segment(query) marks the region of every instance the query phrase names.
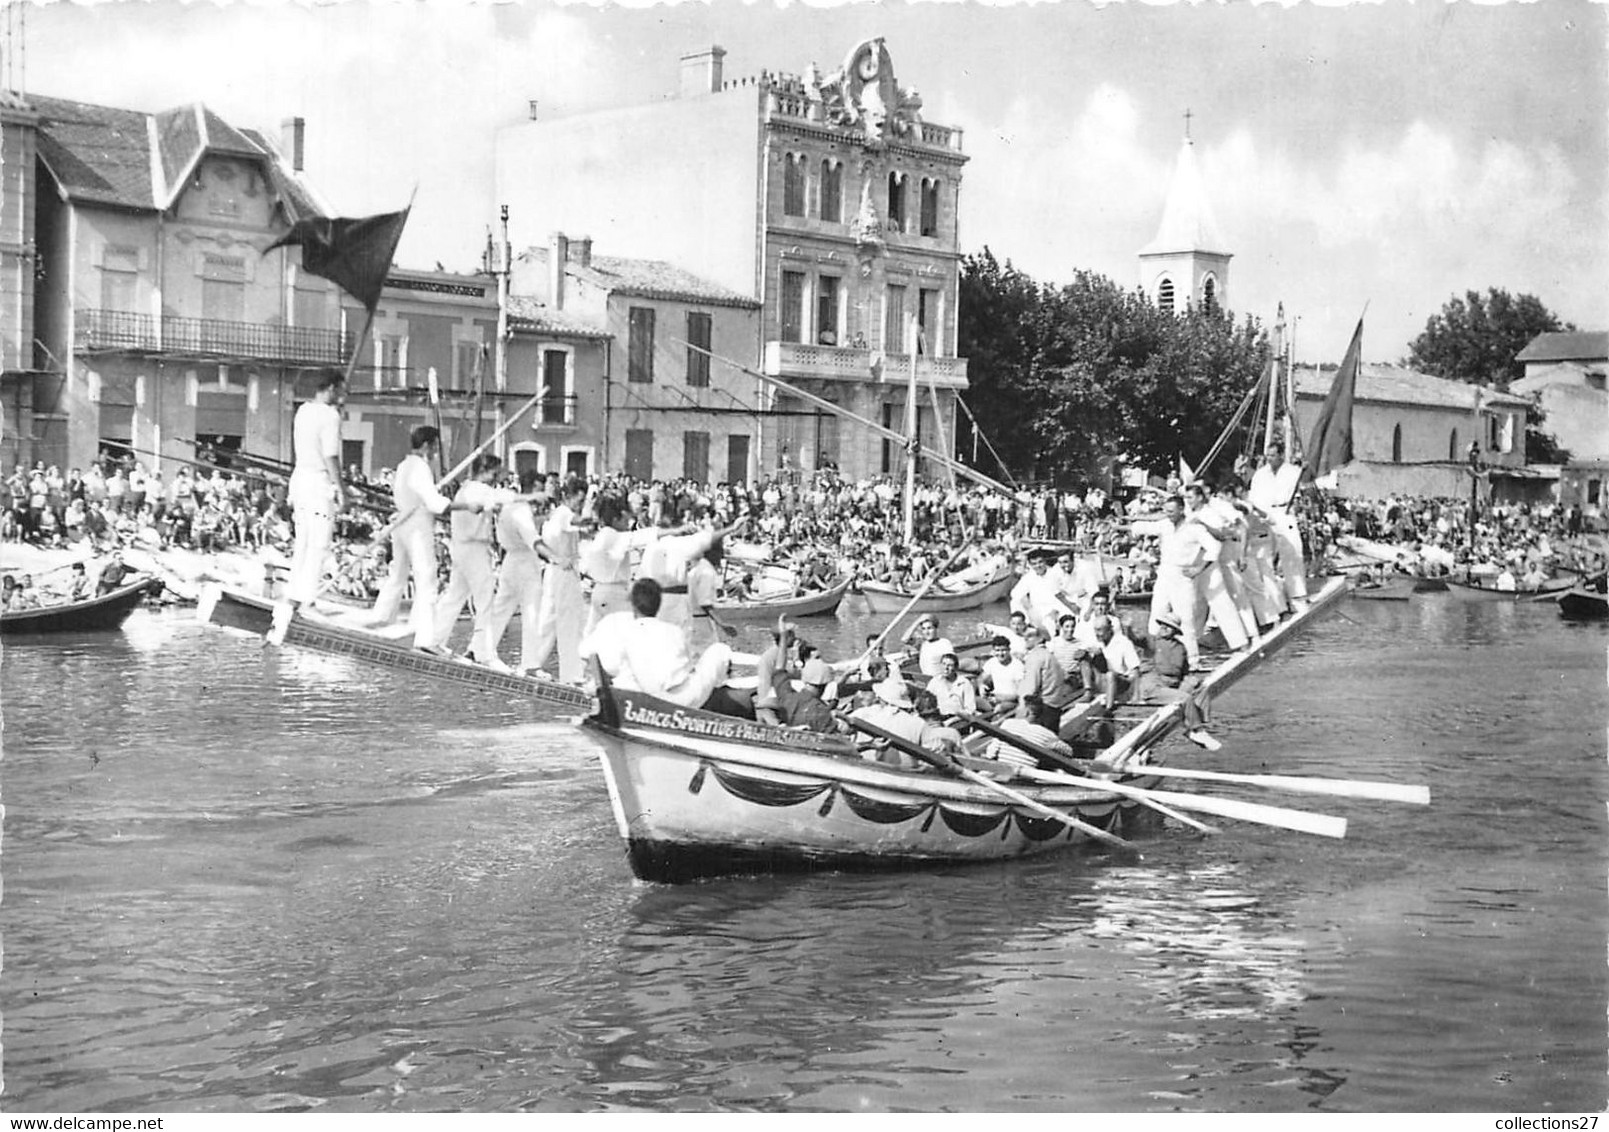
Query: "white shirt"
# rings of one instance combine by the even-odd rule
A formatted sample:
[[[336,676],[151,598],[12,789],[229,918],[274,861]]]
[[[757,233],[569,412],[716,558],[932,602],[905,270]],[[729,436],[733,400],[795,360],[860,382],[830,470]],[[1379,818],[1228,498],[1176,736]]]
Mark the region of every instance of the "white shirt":
[[[714,565],[701,556],[690,567],[687,572],[687,582],[689,593],[689,606],[694,613],[701,613],[707,607],[715,605],[718,598],[720,586],[720,576]]]
[[[606,526],[600,528],[595,536],[584,547],[581,556],[581,570],[597,583],[627,585],[631,581],[632,549],[648,546],[658,535],[658,530],[651,527],[633,531],[623,531]]]
[[[686,585],[689,566],[709,549],[713,541],[713,531],[701,531],[690,535],[661,537],[645,550],[639,574],[643,577],[651,578],[665,587]]]
[[[958,673],[953,682],[940,675],[934,676],[927,686],[927,690],[935,696],[939,710],[947,716],[962,713],[973,714],[976,710],[976,693],[969,679],[965,676]]]
[[[1109,670],[1114,673],[1131,680],[1138,675],[1141,665],[1137,650],[1130,639],[1115,632],[1111,639],[1102,648]]]
[[[595,657],[616,686],[624,690],[639,691],[688,706],[697,706],[681,693],[694,671],[685,635],[676,624],[656,618],[641,618],[633,610],[614,612],[601,619],[590,634],[581,640],[578,653],[584,661]]]
[[[469,503],[480,503],[483,509],[479,512],[460,510],[453,511],[450,516],[451,538],[454,544],[490,543],[492,535],[493,516],[491,508],[501,499],[512,499],[512,493],[504,492],[483,481],[471,480],[460,489],[457,498]]]
[[[923,674],[930,677],[937,676],[941,669],[941,661],[944,656],[955,652],[954,647],[948,639],[943,637],[923,643],[918,649],[918,667]]]
[[[554,562],[559,568],[574,571],[578,561],[580,528],[575,525],[575,514],[568,506],[561,503],[553,509],[542,528],[542,540],[554,557]]]
[[[531,505],[528,501],[520,500],[505,505],[497,515],[495,523],[496,540],[506,553],[534,556],[534,547],[539,535]]]
[[[1177,526],[1165,518],[1160,520],[1140,521],[1131,524],[1135,534],[1155,536],[1160,540],[1160,569],[1182,572],[1192,577],[1207,563],[1215,559],[1220,545],[1202,525],[1184,519]]]
[[[431,530],[434,516],[442,514],[450,507],[451,501],[437,490],[429,464],[424,458],[416,454],[410,454],[398,465],[393,481],[393,497],[397,513],[402,519],[396,531]]]
[[[1021,683],[1025,676],[1025,668],[1020,658],[1013,656],[1009,662],[1003,664],[998,659],[991,657],[982,664],[982,679],[988,682],[996,698],[1018,698]]]
[[[1267,464],[1262,465],[1254,472],[1248,490],[1248,500],[1256,506],[1271,513],[1284,513],[1291,503],[1301,476],[1301,468],[1286,462],[1276,472]]]
[[[328,459],[339,458],[341,451],[340,412],[334,405],[315,400],[302,404],[297,410],[293,423],[293,445],[294,467],[289,483],[288,495],[292,504],[324,504],[330,502],[333,489],[337,486],[329,478]]]

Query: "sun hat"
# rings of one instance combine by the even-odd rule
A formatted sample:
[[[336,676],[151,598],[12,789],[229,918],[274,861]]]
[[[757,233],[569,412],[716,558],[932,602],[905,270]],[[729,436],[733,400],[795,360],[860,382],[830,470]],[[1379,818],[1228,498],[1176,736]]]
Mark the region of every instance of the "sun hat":
[[[913,704],[907,687],[903,680],[891,677],[873,685],[872,691],[879,699],[893,707],[909,710],[913,710]]]
[[[1156,615],[1155,620],[1158,625],[1165,625],[1171,627],[1177,632],[1182,630],[1182,623],[1178,617],[1170,612],[1164,612]]]

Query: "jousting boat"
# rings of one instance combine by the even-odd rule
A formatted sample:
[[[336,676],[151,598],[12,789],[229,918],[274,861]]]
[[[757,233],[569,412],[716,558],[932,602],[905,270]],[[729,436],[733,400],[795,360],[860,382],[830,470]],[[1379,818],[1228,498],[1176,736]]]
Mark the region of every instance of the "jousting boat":
[[[1448,591],[1463,600],[1522,602],[1552,601],[1576,586],[1579,580],[1577,576],[1550,578],[1538,588],[1506,590],[1497,588],[1493,585],[1450,578],[1444,579]]]
[[[1154,758],[1156,749],[1183,721],[1181,704],[1153,706],[1087,766],[1099,771],[1081,777],[1020,768],[998,761],[929,756],[944,769],[904,769],[861,758],[852,737],[786,729],[681,706],[606,685],[599,690],[598,708],[578,724],[597,744],[614,816],[634,873],[644,880],[675,883],[722,875],[789,871],[892,869],[1012,859],[1104,841],[1125,845],[1118,836],[1142,806],[1166,805],[1240,817],[1254,809],[1282,815],[1274,824],[1335,837],[1344,834],[1345,820],[1223,799],[1149,790],[1143,785],[1167,774],[1203,773],[1165,770]],[[1233,655],[1205,678],[1208,694],[1230,686],[1347,595],[1349,580],[1338,576],[1313,598],[1308,608],[1277,627],[1253,648]]]

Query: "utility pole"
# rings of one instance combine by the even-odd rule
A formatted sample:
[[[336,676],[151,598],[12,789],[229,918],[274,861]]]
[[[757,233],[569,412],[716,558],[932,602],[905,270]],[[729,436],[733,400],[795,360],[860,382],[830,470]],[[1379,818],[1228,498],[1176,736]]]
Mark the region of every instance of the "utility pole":
[[[511,248],[508,229],[509,208],[505,203],[500,209],[501,229],[501,241],[496,253],[498,265],[493,269],[497,282],[497,322],[494,355],[495,386],[498,396],[496,414],[498,428],[502,426],[502,396],[506,391],[507,382],[508,322],[509,291],[511,268]],[[481,386],[477,383],[476,434],[478,442],[481,416]],[[502,446],[505,454],[507,446],[505,442]]]

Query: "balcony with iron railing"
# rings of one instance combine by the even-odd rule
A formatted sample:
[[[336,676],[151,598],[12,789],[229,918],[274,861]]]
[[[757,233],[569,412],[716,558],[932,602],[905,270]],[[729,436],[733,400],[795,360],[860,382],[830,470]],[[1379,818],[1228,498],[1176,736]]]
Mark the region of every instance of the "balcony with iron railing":
[[[770,340],[765,347],[765,373],[786,379],[792,377],[848,381],[871,381],[889,383],[908,381],[912,357],[903,353],[884,354],[866,347],[819,345]],[[920,383],[960,389],[967,386],[967,358],[917,355],[917,378]]]
[[[80,353],[120,352],[202,359],[235,360],[301,365],[337,365],[345,362],[355,337],[340,331],[165,315],[160,319],[146,314],[83,308],[74,313],[74,347]]]

